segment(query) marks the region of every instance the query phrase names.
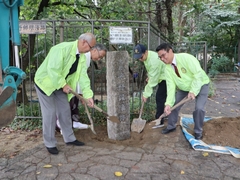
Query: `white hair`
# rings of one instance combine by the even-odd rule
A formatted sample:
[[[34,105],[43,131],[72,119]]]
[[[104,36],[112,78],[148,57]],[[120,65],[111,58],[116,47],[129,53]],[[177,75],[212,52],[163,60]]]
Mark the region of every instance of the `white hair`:
[[[94,39],[95,39],[95,36],[91,33],[83,33],[85,34],[81,34],[78,39],[80,40],[82,40],[80,39],[85,40],[89,43]]]

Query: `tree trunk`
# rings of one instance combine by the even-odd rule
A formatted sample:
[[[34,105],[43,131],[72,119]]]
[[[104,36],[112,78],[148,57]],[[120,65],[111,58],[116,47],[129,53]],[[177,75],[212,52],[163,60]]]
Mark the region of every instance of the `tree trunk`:
[[[167,25],[168,37],[172,42],[174,39],[173,25],[172,16],[172,6],[174,2],[174,0],[166,0],[165,3],[166,9],[167,13],[166,11],[167,17]]]
[[[156,2],[156,19],[157,25],[160,30],[162,34],[168,37],[170,41],[173,41],[174,39],[173,27],[172,14],[172,7],[175,0],[167,0],[163,2]]]

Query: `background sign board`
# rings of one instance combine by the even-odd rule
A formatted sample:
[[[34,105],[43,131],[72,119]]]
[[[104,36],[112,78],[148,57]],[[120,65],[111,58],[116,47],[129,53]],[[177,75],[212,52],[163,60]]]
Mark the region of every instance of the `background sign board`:
[[[110,40],[110,44],[132,44],[133,40],[132,35],[132,28],[128,27],[109,27]]]
[[[46,22],[42,21],[20,21],[19,24],[19,28],[20,34],[46,34]]]

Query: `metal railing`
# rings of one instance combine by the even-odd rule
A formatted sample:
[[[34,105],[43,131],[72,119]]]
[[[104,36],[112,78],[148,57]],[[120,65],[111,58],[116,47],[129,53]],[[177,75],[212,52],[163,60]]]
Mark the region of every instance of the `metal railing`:
[[[36,70],[40,65],[46,56],[51,47],[63,41],[73,41],[77,39],[81,33],[90,32],[96,35],[97,42],[105,45],[109,51],[128,51],[131,58],[133,54],[133,49],[136,43],[141,43],[147,45],[149,50],[155,51],[155,49],[160,43],[169,41],[149,22],[145,21],[110,20],[82,20],[63,20],[59,21],[55,20],[29,21],[20,21],[20,23],[33,24],[31,23],[39,24],[40,27],[26,26],[26,28],[35,28],[35,33],[21,34],[22,44],[20,48],[21,62],[21,67],[26,73],[28,78],[24,80],[23,84],[20,88],[20,92],[18,95],[18,101],[19,105],[16,118],[31,119],[41,118],[41,116],[35,114],[41,114],[39,105],[35,90],[33,81]],[[95,69],[93,65],[89,68],[89,76],[91,80],[91,87],[95,95],[93,99],[97,99],[101,102],[105,100],[107,94],[106,91],[106,80],[105,59],[104,59],[97,63],[98,69]],[[131,71],[129,74],[130,78],[130,93],[131,97],[138,96],[140,99],[146,77],[143,65],[139,66],[136,61],[135,62],[132,57],[128,64]],[[130,27],[132,30],[132,43],[128,44],[109,44],[109,27],[113,26]],[[201,53],[205,53],[206,47],[201,43]],[[45,31],[38,32],[39,28],[45,29]],[[155,97],[150,99],[155,101]],[[135,73],[139,74],[136,78]]]

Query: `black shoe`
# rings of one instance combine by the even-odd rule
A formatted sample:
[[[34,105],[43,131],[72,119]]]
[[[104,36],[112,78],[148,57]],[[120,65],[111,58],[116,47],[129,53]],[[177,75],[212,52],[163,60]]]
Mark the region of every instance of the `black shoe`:
[[[170,129],[164,128],[166,129],[164,129],[160,132],[163,134],[167,134],[176,130],[176,128]]]
[[[202,137],[202,133],[195,133],[195,139],[197,140],[201,140],[203,136]]]
[[[57,155],[59,152],[57,148],[55,147],[50,148],[46,147],[49,153],[52,154]]]
[[[65,144],[70,145],[81,146],[86,145],[84,143],[77,140],[76,140],[72,142],[68,142]]]

